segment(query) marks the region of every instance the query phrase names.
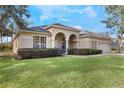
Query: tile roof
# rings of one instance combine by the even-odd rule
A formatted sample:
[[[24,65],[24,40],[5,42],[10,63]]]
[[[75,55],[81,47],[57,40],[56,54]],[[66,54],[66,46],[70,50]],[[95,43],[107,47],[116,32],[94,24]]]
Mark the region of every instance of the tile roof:
[[[103,38],[110,39],[112,38],[108,35],[99,33],[92,32],[87,30],[82,30],[72,27],[68,26],[58,23],[53,23],[55,24],[48,25],[44,25],[40,26],[30,27],[25,30],[30,31],[44,32],[50,32],[46,30],[48,29],[47,28],[54,26],[57,26],[64,27],[64,28],[73,30],[80,31],[80,37],[92,37]]]
[[[49,25],[41,25],[43,26],[40,26],[30,27],[25,30],[33,31],[44,32],[50,32],[44,29],[44,28],[48,26]]]
[[[111,39],[111,37],[109,35],[101,33],[97,33],[85,30],[83,30],[82,32],[81,30],[80,37],[93,37],[100,38]]]
[[[49,25],[45,25],[32,27],[27,28],[26,30],[34,31],[38,31],[39,33],[39,31],[44,32],[48,32],[46,29],[53,26],[57,26],[64,27],[64,28],[73,30],[80,31],[80,30],[73,27],[62,25],[64,24],[57,23],[56,23]]]

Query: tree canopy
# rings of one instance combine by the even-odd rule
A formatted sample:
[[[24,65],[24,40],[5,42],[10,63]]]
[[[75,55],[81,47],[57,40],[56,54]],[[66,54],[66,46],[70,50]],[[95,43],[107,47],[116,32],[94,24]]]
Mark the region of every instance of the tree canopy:
[[[22,5],[1,5],[0,8],[0,31],[1,43],[2,41],[2,36],[7,35],[12,35],[13,32],[18,30],[21,29],[25,29],[27,27],[28,23],[27,19],[31,16],[28,10],[28,6]]]
[[[120,52],[121,46],[119,45],[123,42],[121,40],[123,39],[124,29],[124,6],[118,5],[108,5],[110,6],[106,5],[108,6],[104,6],[106,12],[106,16],[107,15],[105,20],[102,21],[102,24],[103,22],[106,26],[106,28],[109,28],[109,33],[112,34],[116,34],[117,38],[118,48],[118,52]]]
[[[122,36],[124,33],[123,27],[124,23],[124,6],[116,5],[107,5],[105,6],[104,6],[106,13],[107,17],[106,15],[106,19],[105,19],[101,22],[104,23],[106,26],[106,28],[109,28],[109,33],[111,34],[115,34],[119,37],[123,37]]]

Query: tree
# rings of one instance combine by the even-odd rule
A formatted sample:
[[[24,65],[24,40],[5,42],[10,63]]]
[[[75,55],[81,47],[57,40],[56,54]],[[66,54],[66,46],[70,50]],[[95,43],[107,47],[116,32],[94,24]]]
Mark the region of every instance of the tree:
[[[118,52],[120,52],[120,44],[123,37],[124,31],[123,27],[124,29],[123,25],[124,27],[124,6],[114,5],[110,5],[112,6],[104,6],[107,16],[107,18],[101,22],[105,24],[106,24],[106,28],[107,28],[111,29],[109,31],[110,34],[116,34],[118,39],[117,38],[118,46]]]
[[[16,31],[16,30],[13,23],[11,23],[10,25],[9,23],[8,30],[8,36],[12,37],[11,38],[12,41],[13,38],[13,33],[17,32]]]
[[[7,36],[12,36],[13,31],[18,31],[20,29],[25,29],[28,25],[28,20],[27,20],[30,16],[29,12],[27,8],[28,8],[28,6],[22,5],[18,6],[20,5],[13,5],[9,6],[9,5],[4,6],[6,5],[1,5],[0,8],[0,34],[1,44],[3,40],[2,41],[2,37],[6,35]]]

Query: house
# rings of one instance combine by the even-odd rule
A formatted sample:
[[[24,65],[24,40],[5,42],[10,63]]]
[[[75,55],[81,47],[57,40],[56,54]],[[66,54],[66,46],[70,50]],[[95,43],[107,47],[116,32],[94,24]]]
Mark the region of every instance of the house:
[[[17,50],[21,48],[56,48],[65,49],[67,50],[69,48],[86,48],[95,49],[99,49],[103,51],[103,53],[106,53],[111,52],[111,37],[110,37],[107,35],[96,33],[88,31],[82,30],[76,28],[63,25],[64,24],[55,23],[55,24],[39,26],[35,27],[31,27],[24,30],[21,30],[15,34],[13,41],[13,52],[16,53],[17,53]]]

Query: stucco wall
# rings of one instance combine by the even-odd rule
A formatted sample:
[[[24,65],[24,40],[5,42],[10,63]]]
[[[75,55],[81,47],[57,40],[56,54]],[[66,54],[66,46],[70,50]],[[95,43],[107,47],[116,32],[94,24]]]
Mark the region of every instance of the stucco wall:
[[[47,36],[47,48],[52,48],[52,43],[51,36]]]
[[[51,48],[51,39],[50,38],[51,36],[45,34],[35,33],[21,33],[20,37],[21,36],[20,40],[21,38],[21,43],[20,41],[21,45],[20,48],[33,48],[33,36],[46,36],[46,46],[47,48]]]
[[[31,34],[24,33],[20,34],[20,48],[33,48],[33,35]]]
[[[51,38],[51,43],[50,43],[52,47],[50,48],[55,48],[56,47],[55,44],[56,46],[55,38],[58,33],[63,33],[65,37],[65,41],[67,42],[69,42],[69,38],[71,35],[75,35],[78,42],[79,40],[79,36],[80,32],[78,31],[74,31],[66,29],[58,28],[54,27],[50,27],[52,28],[47,29],[51,34],[50,40]],[[69,45],[68,46],[66,42],[66,48],[70,46]],[[76,47],[79,48],[78,43]],[[49,40],[49,42],[50,42],[50,41]],[[69,44],[70,43],[68,43],[68,44]],[[58,46],[59,46],[59,45],[58,44]]]
[[[80,38],[79,42],[80,40],[79,44],[79,48],[90,48],[90,39],[88,38]]]
[[[111,41],[107,40],[99,40],[98,43],[98,49],[103,50],[103,53],[107,53],[111,52]]]
[[[14,40],[13,45],[13,52],[16,53],[18,52],[16,51],[20,48],[33,48],[33,36],[46,36],[46,44],[47,42],[46,46],[47,48],[51,48],[51,42],[50,38],[49,40],[50,36],[45,34],[39,33],[33,33],[27,32],[24,32],[20,33],[18,37]]]
[[[94,38],[88,37],[90,38],[80,38],[80,48],[92,48],[92,41],[97,41],[97,49],[99,49],[103,51],[103,53],[107,53],[111,52],[111,40],[102,39]]]
[[[64,33],[64,34],[66,38],[66,40],[69,40],[70,35],[74,34],[74,36],[75,34],[78,40],[79,38],[79,32],[77,31],[75,31],[64,29],[52,27],[53,28],[48,29],[49,32],[51,32],[52,36],[51,38],[54,39],[57,33]]]
[[[20,41],[19,40],[20,36],[17,37],[19,38],[16,38],[13,42],[13,53],[17,53],[17,49],[18,51]]]
[[[46,48],[51,48],[55,47],[55,36],[59,33],[63,33],[65,37],[66,42],[69,42],[69,38],[71,35],[75,35],[76,37],[77,44],[77,48],[92,48],[92,41],[97,41],[98,43],[97,49],[99,49],[103,50],[104,54],[106,52],[111,52],[111,46],[110,42],[112,41],[109,40],[94,38],[89,37],[85,38],[79,38],[80,34],[80,32],[79,31],[75,31],[64,29],[52,27],[53,28],[46,29],[50,32],[49,36],[48,34],[40,33],[26,32],[20,33],[20,35],[14,40],[13,45],[13,52],[16,53],[17,49],[20,48],[33,48],[33,36],[46,36]]]
[[[80,44],[81,42],[80,47],[81,48],[92,48],[92,41],[97,41],[97,49],[99,49],[103,51],[103,53],[107,53],[111,52],[111,40],[104,39],[94,38],[88,37],[90,38],[83,38],[79,40],[81,40]]]
[[[98,49],[104,50],[103,51],[103,53],[106,53],[111,52],[111,40],[101,39],[93,39],[92,37],[92,40],[97,40],[98,42]]]

